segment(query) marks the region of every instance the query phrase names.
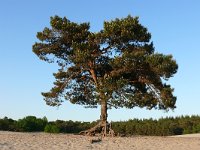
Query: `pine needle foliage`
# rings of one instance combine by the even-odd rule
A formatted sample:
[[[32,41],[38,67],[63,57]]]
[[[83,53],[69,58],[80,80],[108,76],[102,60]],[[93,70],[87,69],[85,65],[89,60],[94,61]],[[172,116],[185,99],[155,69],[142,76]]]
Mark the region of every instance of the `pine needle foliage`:
[[[50,28],[45,27],[43,31],[37,33],[38,42],[33,45],[33,51],[40,59],[50,63],[57,63],[59,68],[57,73],[54,73],[55,80],[54,85],[50,91],[42,93],[47,104],[51,106],[59,106],[65,100],[67,100],[74,104],[79,104],[88,107],[96,107],[101,104],[101,100],[105,100],[109,108],[113,107],[117,108],[126,107],[124,108],[145,107],[148,109],[162,109],[167,110],[175,108],[176,98],[173,94],[174,89],[168,84],[166,82],[177,72],[178,66],[172,55],[166,55],[156,52],[152,41],[151,40],[151,35],[148,31],[147,28],[140,24],[138,17],[133,17],[129,15],[127,17],[104,22],[103,30],[96,32],[90,31],[90,23],[78,23],[72,22],[65,17],[54,16],[50,18]]]

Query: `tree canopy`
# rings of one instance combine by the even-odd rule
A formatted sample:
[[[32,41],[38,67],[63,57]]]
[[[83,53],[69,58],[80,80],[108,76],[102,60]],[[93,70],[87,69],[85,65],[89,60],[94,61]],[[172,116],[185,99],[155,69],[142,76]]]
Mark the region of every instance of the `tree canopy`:
[[[151,39],[151,35],[146,28],[139,23],[139,17],[133,17],[129,15],[127,17],[104,22],[104,25],[102,30],[98,32],[91,32],[89,23],[76,23],[69,20],[65,17],[62,18],[58,16],[50,17],[50,23],[51,27],[45,27],[43,31],[37,33],[38,42],[33,45],[33,51],[40,59],[50,63],[57,63],[59,67],[58,72],[53,74],[55,78],[54,85],[50,91],[42,93],[47,104],[51,106],[59,106],[65,99],[70,101],[71,103],[83,105],[87,107],[95,107],[102,104],[103,100],[108,107],[113,107],[117,108],[124,107],[128,108],[139,107],[146,107],[148,110],[153,108],[166,110],[175,108],[176,98],[173,94],[174,89],[168,84],[165,82],[177,72],[178,66],[172,55],[166,55],[156,52]]]

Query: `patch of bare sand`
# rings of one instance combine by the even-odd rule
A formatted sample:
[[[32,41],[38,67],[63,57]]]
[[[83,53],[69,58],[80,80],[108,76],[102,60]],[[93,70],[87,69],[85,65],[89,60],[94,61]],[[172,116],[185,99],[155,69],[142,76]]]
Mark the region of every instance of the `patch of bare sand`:
[[[197,133],[193,134],[186,134],[182,135],[170,136],[173,137],[179,137],[192,138],[196,138],[194,137],[199,138],[200,138],[200,133]]]
[[[36,133],[24,133],[10,132],[0,131],[0,150],[57,150],[92,150],[90,149],[99,150],[161,150],[200,150],[200,136],[183,138],[179,137],[150,137],[152,136],[146,137],[123,137],[105,138],[100,142],[91,143],[91,140],[98,137],[90,137],[78,135],[66,134],[58,134]]]

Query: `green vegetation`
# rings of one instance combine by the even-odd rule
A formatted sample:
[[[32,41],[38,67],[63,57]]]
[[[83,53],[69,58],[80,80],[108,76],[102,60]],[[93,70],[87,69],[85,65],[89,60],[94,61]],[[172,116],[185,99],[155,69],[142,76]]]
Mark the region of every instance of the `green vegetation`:
[[[19,119],[16,124],[17,128],[17,131],[29,132],[44,131],[44,128],[48,122],[47,118],[45,117],[41,119],[39,118],[34,117],[36,116],[28,116],[22,119]]]
[[[44,128],[48,122],[47,118],[45,117],[41,119],[42,118],[37,118],[34,116],[28,116],[26,117],[22,118],[24,119],[19,119],[18,121],[5,117],[2,119],[0,119],[0,130],[9,131],[28,132],[33,132],[44,131]]]
[[[158,136],[177,135],[193,133],[200,133],[200,116],[182,116],[180,117],[176,117],[162,118],[158,120],[150,119],[133,119],[126,121],[124,121],[112,122],[112,127],[116,134],[128,136],[137,135],[149,135]],[[59,120],[48,122],[47,118],[46,117],[42,118],[37,118],[33,116],[28,116],[18,120],[17,121],[9,118],[5,117],[2,119],[0,119],[0,130],[7,131],[30,132],[43,131],[49,133],[79,133],[80,131],[89,129],[94,126],[97,122],[90,122],[70,121],[72,120],[67,121]]]
[[[60,132],[59,127],[55,126],[57,125],[47,124],[44,129],[44,132],[51,133],[59,133]]]
[[[140,24],[138,17],[132,17],[130,15],[124,18],[117,18],[114,20],[104,22],[103,29],[98,32],[91,32],[89,23],[80,23],[72,22],[65,17],[62,18],[58,16],[51,17],[50,22],[50,27],[45,27],[43,31],[37,33],[38,41],[33,45],[32,50],[38,57],[40,59],[49,63],[58,63],[58,72],[53,74],[55,78],[54,86],[47,92],[43,92],[42,94],[47,105],[54,106],[59,106],[64,100],[68,100],[73,104],[83,105],[87,107],[97,107],[97,105],[101,105],[101,113],[99,122],[94,128],[84,133],[93,132],[100,127],[106,130],[107,122],[107,109],[112,107],[117,108],[125,107],[131,109],[135,107],[144,107],[148,109],[160,109],[167,110],[176,108],[176,96],[172,95],[174,90],[167,82],[178,71],[178,66],[172,55],[166,55],[156,52],[151,38],[151,34],[148,32],[147,28]],[[106,133],[109,131],[103,131]]]
[[[10,118],[6,117],[2,118],[4,119],[0,119],[0,130],[11,131],[16,131],[16,121]]]

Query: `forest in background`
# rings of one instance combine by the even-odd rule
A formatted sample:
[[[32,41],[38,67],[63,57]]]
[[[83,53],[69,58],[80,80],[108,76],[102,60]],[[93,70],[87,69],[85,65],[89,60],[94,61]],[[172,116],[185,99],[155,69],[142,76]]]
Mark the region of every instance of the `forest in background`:
[[[125,136],[141,135],[152,136],[163,136],[176,135],[196,133],[200,133],[200,116],[194,115],[193,116],[189,116],[171,117],[157,119],[131,119],[127,121],[117,121],[110,123],[112,124],[112,128],[116,134],[116,135]],[[47,117],[39,118],[38,118],[34,116],[27,116],[23,118],[18,120],[14,120],[8,117],[0,118],[0,130],[3,131],[29,132],[36,132],[59,133],[71,133],[75,134],[79,133],[79,132],[90,128],[94,126],[98,121],[89,122],[73,121],[69,120],[69,121],[58,120],[54,121],[48,121]]]

